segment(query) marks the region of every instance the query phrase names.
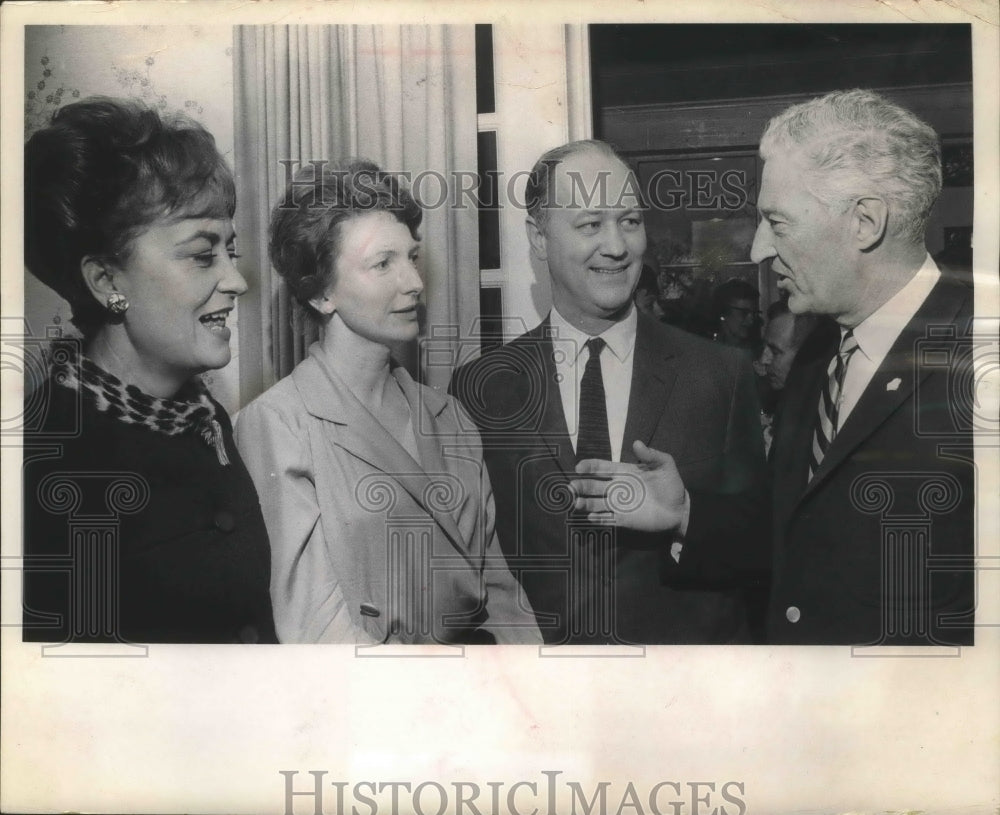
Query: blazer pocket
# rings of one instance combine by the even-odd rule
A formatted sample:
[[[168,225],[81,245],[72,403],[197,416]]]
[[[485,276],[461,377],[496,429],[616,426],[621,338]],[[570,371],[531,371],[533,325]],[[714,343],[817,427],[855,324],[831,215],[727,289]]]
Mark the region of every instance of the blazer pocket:
[[[373,602],[361,602],[356,612],[361,627],[374,643],[382,644],[386,642],[389,638],[391,628],[387,620],[385,611]]]

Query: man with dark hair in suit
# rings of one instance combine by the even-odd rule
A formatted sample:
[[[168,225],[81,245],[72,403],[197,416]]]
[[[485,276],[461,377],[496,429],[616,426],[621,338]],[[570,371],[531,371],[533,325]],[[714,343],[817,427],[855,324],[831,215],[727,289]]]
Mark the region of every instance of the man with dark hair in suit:
[[[643,198],[631,169],[606,143],[582,140],[553,149],[539,158],[528,179],[526,228],[533,252],[549,266],[554,308],[537,328],[457,370],[451,388],[473,417],[481,433],[497,506],[497,528],[506,559],[527,593],[547,643],[719,643],[747,641],[746,615],[736,567],[725,571],[693,570],[674,576],[670,565],[689,542],[723,540],[755,562],[766,539],[766,484],[758,407],[750,361],[744,354],[675,329],[638,312],[632,301],[646,247]],[[678,522],[669,537],[626,531],[574,512],[569,484],[580,460],[644,463],[649,455],[647,445],[672,451],[681,479]]]
[[[770,121],[761,143],[764,170],[758,206],[762,216],[751,251],[757,263],[769,259],[792,312],[830,315],[839,325],[839,335],[818,359],[795,365],[786,382],[782,418],[773,445],[773,578],[767,629],[770,643],[971,645],[974,621],[974,471],[972,456],[971,288],[942,275],[924,246],[927,217],[941,188],[940,144],[935,131],[908,111],[869,91],[839,91],[790,108]],[[643,529],[672,531],[676,526],[677,473],[667,455],[639,475],[648,493],[642,507],[621,522]],[[589,478],[578,483],[580,509],[600,510],[606,505],[601,484]],[[720,553],[687,545],[680,558],[711,559]]]

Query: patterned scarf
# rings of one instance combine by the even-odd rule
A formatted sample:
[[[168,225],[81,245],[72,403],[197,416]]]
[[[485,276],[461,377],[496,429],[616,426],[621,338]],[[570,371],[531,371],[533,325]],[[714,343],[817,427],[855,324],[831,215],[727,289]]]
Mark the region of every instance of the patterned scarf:
[[[226,452],[222,429],[216,417],[216,409],[203,382],[198,377],[187,383],[175,399],[152,397],[133,385],[128,385],[99,367],[85,356],[75,343],[61,343],[52,346],[50,357],[50,371],[53,379],[58,385],[81,392],[85,400],[99,411],[128,424],[142,425],[153,431],[170,436],[192,433],[198,434],[205,443],[213,448],[221,465],[229,465],[230,461]]]

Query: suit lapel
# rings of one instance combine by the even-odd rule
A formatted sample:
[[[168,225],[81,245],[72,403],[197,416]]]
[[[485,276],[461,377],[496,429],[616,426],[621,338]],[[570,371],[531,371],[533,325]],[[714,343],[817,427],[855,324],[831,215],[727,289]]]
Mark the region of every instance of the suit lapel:
[[[637,323],[633,362],[632,383],[622,449],[622,460],[635,461],[630,442],[637,439],[646,443],[650,441],[665,410],[677,376],[677,361],[672,350],[661,343],[655,333],[656,323],[639,313]],[[550,320],[546,319],[540,326],[527,335],[533,343],[528,347],[536,356],[536,364],[543,373],[544,403],[539,433],[564,473],[571,477],[575,474],[576,461],[568,430],[556,376]],[[527,393],[522,393],[522,398],[531,398]],[[525,380],[525,391],[530,389]],[[641,398],[636,396],[641,389]]]
[[[771,463],[776,482],[785,485],[780,489],[775,489],[775,515],[777,523],[789,517],[801,497],[807,482],[813,435],[818,411],[819,395],[826,382],[829,361],[837,347],[835,342],[818,360],[802,366],[798,374],[800,384],[796,387],[790,384],[783,396],[779,431],[782,441],[775,440],[774,457]]]
[[[552,329],[549,316],[541,324],[525,336],[531,341],[526,350],[533,358],[534,370],[542,372],[541,395],[543,402],[537,432],[562,471],[570,478],[575,474],[575,455],[569,434],[556,374]],[[531,393],[531,372],[523,371],[521,383],[523,390],[520,397],[524,400],[534,398]]]
[[[917,341],[926,336],[928,326],[946,324],[954,321],[961,303],[950,291],[950,286],[943,277],[933,289],[912,319],[904,328],[834,439],[814,477],[806,487],[803,498],[809,495],[821,486],[833,471],[886,421],[910,399],[918,383],[937,368],[922,365],[916,356]]]
[[[677,377],[677,361],[672,350],[659,341],[655,334],[656,324],[644,315],[639,313],[633,357],[633,372],[621,455],[622,461],[635,462],[635,457],[630,443],[637,439],[649,444],[665,410]]]

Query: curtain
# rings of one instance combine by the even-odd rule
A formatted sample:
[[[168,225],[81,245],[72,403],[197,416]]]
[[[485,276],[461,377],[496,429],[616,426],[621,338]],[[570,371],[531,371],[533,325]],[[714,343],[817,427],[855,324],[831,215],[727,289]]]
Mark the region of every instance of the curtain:
[[[252,287],[239,303],[241,403],[245,404],[292,370],[318,335],[318,329],[299,315],[284,284],[268,263],[267,232],[270,210],[284,189],[289,173],[282,161],[296,161],[293,170],[312,160],[364,157],[375,161],[383,170],[410,173],[425,208],[421,230],[426,312],[420,339],[434,338],[435,353],[425,355],[430,364],[420,364],[412,347],[402,360],[416,377],[435,388],[446,388],[452,370],[440,352],[442,336],[451,348],[470,336],[479,315],[478,214],[473,201],[455,201],[455,173],[477,172],[474,26],[306,26],[237,26],[235,33],[235,159],[238,201],[236,223],[242,266]],[[442,184],[436,179],[446,179],[449,200],[442,202]]]

